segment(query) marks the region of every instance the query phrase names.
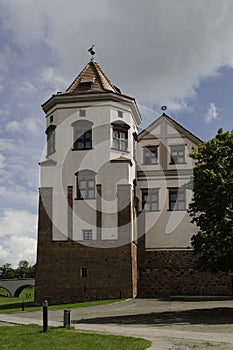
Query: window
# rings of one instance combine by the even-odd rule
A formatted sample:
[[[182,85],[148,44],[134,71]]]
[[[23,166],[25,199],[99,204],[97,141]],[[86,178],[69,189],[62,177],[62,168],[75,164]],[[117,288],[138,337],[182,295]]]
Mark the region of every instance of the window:
[[[144,164],[157,164],[158,162],[158,151],[157,153],[158,147],[156,146],[146,146],[144,149],[143,155],[144,157]]]
[[[93,84],[93,80],[87,81],[81,80],[79,83],[79,90],[84,91],[82,90],[87,90],[92,89]]]
[[[129,126],[126,124],[122,122],[116,122],[112,124],[113,126],[113,148],[119,150],[123,151],[127,151],[128,147],[128,132]]]
[[[86,110],[85,109],[81,109],[80,111],[79,109],[79,116],[82,117],[86,117]]]
[[[84,120],[80,120],[72,124],[72,125],[74,129],[74,138],[73,149],[78,150],[84,150],[91,149],[92,147],[92,127],[93,123],[89,121]]]
[[[158,211],[159,209],[159,190],[157,189],[144,189],[146,190],[142,190],[142,206],[144,211]]]
[[[94,199],[95,197],[95,172],[94,172],[90,170],[84,170],[75,174],[77,177],[77,199]]]
[[[171,164],[184,164],[185,162],[185,145],[173,145],[175,146],[171,146]]]
[[[50,117],[50,123],[52,123],[54,119],[52,114]]]
[[[86,240],[92,240],[92,230],[88,230],[86,229],[84,230],[83,231],[83,239]]]
[[[133,157],[136,162],[136,153],[137,149],[136,148],[138,137],[137,133],[135,132],[132,134],[133,138]]]
[[[88,268],[86,267],[81,267],[80,270],[80,275],[83,279],[84,278],[88,277]]]
[[[118,111],[118,116],[119,118],[123,118],[123,111]]]
[[[51,125],[47,128],[46,132],[47,136],[47,156],[48,156],[54,153],[55,151],[55,132],[56,126],[52,125]]]
[[[174,188],[170,189],[169,190],[169,210],[173,211],[174,210],[186,210],[186,193],[184,189]]]

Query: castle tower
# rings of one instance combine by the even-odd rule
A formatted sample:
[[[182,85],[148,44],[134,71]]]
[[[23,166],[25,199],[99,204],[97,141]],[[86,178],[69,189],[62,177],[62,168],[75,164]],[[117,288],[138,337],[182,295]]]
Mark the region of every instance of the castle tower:
[[[41,106],[46,115],[46,124],[47,146],[45,159],[40,163],[41,175],[39,210],[37,265],[35,295],[35,301],[40,303],[46,298],[51,303],[58,303],[108,298],[135,297],[137,292],[136,234],[135,186],[136,182],[136,145],[137,131],[141,118],[135,100],[121,93],[119,89],[113,85],[97,63],[92,59],[75,79],[65,92],[60,92],[54,95]]]

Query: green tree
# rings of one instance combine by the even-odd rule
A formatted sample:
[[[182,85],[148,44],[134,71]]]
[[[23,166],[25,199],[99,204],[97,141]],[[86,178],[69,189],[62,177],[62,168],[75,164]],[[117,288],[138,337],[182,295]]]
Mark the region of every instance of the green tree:
[[[28,261],[24,260],[21,260],[19,263],[17,268],[15,272],[16,273],[16,277],[19,278],[27,278],[31,276],[29,276],[30,268]]]
[[[15,270],[13,269],[11,264],[7,263],[3,265],[0,268],[0,279],[10,279],[15,278]]]
[[[200,232],[192,237],[192,245],[195,251],[198,255],[197,264],[198,268],[205,270],[215,271],[219,270],[224,271],[233,271],[233,130],[230,132],[224,132],[220,129],[215,138],[201,144],[192,152],[191,157],[195,160],[193,188],[194,193],[193,200],[189,207],[189,212],[192,218],[192,222],[197,224]]]

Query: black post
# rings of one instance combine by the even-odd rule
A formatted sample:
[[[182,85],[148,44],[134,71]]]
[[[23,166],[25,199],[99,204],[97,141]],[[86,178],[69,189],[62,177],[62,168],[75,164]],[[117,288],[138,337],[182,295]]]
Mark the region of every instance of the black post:
[[[64,327],[68,327],[67,326],[69,327],[71,322],[70,319],[70,315],[71,311],[69,310],[64,310]]]
[[[48,302],[46,299],[43,304],[43,332],[47,332],[48,330]]]
[[[24,310],[24,301],[22,301],[22,313]]]

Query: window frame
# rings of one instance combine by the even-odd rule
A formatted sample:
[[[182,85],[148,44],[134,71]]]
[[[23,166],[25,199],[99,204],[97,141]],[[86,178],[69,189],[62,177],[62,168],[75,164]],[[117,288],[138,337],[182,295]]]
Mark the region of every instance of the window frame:
[[[128,131],[130,128],[130,126],[122,121],[117,121],[112,123],[112,149],[123,152],[128,152]],[[121,146],[124,145],[123,147]]]
[[[92,149],[92,128],[93,124],[91,121],[87,120],[80,120],[73,123],[72,122],[73,132],[73,149],[71,150],[79,151],[88,150]]]
[[[182,188],[177,188],[177,187],[175,188],[170,188],[168,189],[169,203],[169,211],[186,211],[186,190]],[[176,200],[172,199],[171,197],[172,195],[176,195]],[[180,198],[181,194],[183,197],[183,199]]]
[[[86,267],[80,267],[80,277],[83,278],[87,278],[88,276],[88,268]]]
[[[83,234],[83,240],[88,241],[94,240],[93,239],[93,230],[89,229],[84,229],[82,230]]]
[[[47,157],[55,153],[56,151],[56,145],[55,132],[56,126],[54,125],[50,125],[46,130],[45,132],[47,136]]]
[[[96,199],[96,182],[95,177],[96,173],[94,171],[90,170],[84,170],[80,171],[75,174],[77,177],[76,181],[77,193],[77,198],[75,199],[82,200],[91,200]],[[93,186],[90,186],[90,182],[94,182]],[[81,183],[82,183],[82,181],[85,185],[84,187]],[[93,193],[93,195],[89,195],[91,194],[92,191]]]
[[[176,145],[170,145],[170,164],[175,165],[186,164],[186,158],[185,149],[185,145],[183,144],[178,144]],[[182,156],[179,156],[179,152],[182,152]],[[174,155],[174,152],[178,153],[176,154],[178,155]],[[178,160],[181,159],[182,159],[182,161]]]
[[[145,189],[141,189],[142,193],[142,210],[145,212],[153,212],[160,211],[159,206],[159,188],[147,188]],[[153,194],[157,196],[157,200],[156,201],[152,199]],[[145,196],[147,196],[148,197],[147,201],[145,201]],[[156,203],[156,208],[153,208],[153,207]]]
[[[158,145],[148,145],[143,147],[143,165],[154,165],[158,164]],[[154,151],[155,157],[151,156],[153,155],[152,151]],[[150,153],[149,154],[149,156],[146,156],[146,152]],[[155,162],[152,161],[152,159],[155,159]]]

